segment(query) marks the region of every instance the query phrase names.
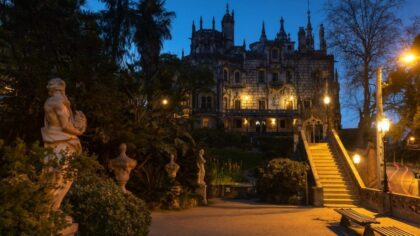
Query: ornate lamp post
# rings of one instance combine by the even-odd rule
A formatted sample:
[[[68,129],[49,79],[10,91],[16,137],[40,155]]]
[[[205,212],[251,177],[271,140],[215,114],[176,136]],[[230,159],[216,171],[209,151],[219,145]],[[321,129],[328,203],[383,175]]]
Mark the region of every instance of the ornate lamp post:
[[[328,131],[330,128],[329,113],[329,105],[331,102],[331,98],[327,95],[325,95],[323,101],[326,106],[327,122],[327,128],[326,132],[328,133]]]

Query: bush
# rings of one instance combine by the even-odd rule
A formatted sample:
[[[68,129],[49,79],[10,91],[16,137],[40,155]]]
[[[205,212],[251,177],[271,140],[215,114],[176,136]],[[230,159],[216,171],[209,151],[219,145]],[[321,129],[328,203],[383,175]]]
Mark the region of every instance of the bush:
[[[112,179],[104,175],[99,174],[102,172],[98,163],[90,159],[84,159],[87,157],[83,157],[78,160],[82,167],[91,164],[88,168],[78,167],[79,171],[78,176],[72,187],[66,197],[66,203],[71,205],[72,211],[71,215],[79,225],[79,233],[82,235],[140,235],[147,235],[151,221],[150,213],[144,201],[130,193],[126,194],[122,192]]]
[[[50,206],[50,200],[46,194],[46,190],[51,187],[40,181],[42,170],[44,165],[43,161],[47,151],[39,147],[40,146],[36,143],[29,148],[23,141],[17,140],[15,145],[6,147],[0,139],[0,235],[55,235],[58,231],[66,226],[65,215],[61,212],[49,212]]]
[[[257,180],[257,194],[262,201],[274,203],[301,204],[305,196],[306,176],[307,168],[306,164],[286,159],[277,158],[279,159],[272,159],[264,169],[260,169],[259,176]]]

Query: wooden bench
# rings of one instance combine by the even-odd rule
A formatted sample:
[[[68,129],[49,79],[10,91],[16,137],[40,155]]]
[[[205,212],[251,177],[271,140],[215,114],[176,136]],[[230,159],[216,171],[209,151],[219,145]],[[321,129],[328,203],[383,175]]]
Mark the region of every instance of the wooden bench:
[[[373,231],[374,231],[381,235],[386,236],[415,236],[415,235],[405,231],[393,226],[374,226],[376,227],[372,227]]]
[[[375,235],[371,227],[371,224],[379,224],[379,222],[375,220],[377,219],[362,214],[357,212],[350,208],[342,208],[338,209],[333,209],[337,212],[342,215],[340,223],[340,225],[346,227],[350,226],[352,222],[364,227],[364,231],[363,236],[371,236]]]

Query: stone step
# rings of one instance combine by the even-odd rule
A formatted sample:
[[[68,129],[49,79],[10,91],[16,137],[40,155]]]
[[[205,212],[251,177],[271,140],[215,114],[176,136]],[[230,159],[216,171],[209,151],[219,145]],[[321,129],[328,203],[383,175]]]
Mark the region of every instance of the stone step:
[[[351,199],[345,199],[329,198],[324,198],[324,204],[344,204],[357,205],[358,201]]]
[[[329,185],[327,184],[339,184],[346,185],[349,183],[341,179],[324,179],[320,178],[320,181],[324,187],[325,184]]]
[[[337,175],[342,176],[342,173],[337,170],[331,169],[317,169],[318,175]]]
[[[344,188],[346,187],[340,188],[325,188],[324,186],[323,190],[324,194],[352,194],[352,190],[350,189]]]
[[[343,193],[325,193],[324,191],[324,199],[346,199],[355,200],[359,200],[359,199],[356,195],[352,195]]]
[[[358,206],[351,204],[324,204],[324,207],[331,208],[358,208]]]

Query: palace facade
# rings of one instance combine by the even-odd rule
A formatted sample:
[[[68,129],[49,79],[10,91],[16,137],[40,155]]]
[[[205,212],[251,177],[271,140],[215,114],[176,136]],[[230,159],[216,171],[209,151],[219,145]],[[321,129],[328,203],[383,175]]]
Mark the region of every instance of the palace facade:
[[[319,25],[319,45],[316,50],[309,10],[307,17],[307,26],[299,28],[297,44],[286,31],[283,18],[280,19],[279,31],[274,39],[269,39],[265,32],[265,26],[263,22],[259,41],[251,43],[248,48],[244,41],[243,45],[234,45],[235,33],[234,35],[235,21],[234,11],[229,12],[228,5],[221,23],[221,31],[216,30],[214,16],[211,29],[204,29],[202,17],[197,30],[194,21],[192,26],[190,54],[183,58],[192,64],[210,67],[214,74],[215,85],[211,92],[197,94],[193,94],[191,104],[193,117],[195,121],[194,128],[204,127],[213,128],[223,126],[228,130],[262,133],[290,133],[299,125],[312,124],[311,129],[318,129],[317,134],[324,132],[327,122],[336,127],[340,125],[341,120],[339,100],[339,87],[337,75],[334,71],[334,56],[328,54],[323,25]],[[322,102],[325,96],[330,97],[331,103],[327,105]]]

